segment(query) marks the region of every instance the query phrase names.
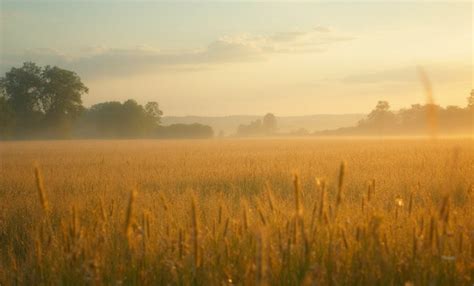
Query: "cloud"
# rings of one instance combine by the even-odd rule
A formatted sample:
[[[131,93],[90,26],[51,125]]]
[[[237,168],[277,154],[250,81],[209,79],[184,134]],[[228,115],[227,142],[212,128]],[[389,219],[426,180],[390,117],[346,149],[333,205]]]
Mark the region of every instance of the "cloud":
[[[353,38],[341,35],[324,27],[317,27],[309,31],[292,31],[280,32],[266,36],[244,34],[222,37],[210,43],[204,48],[189,50],[161,50],[146,46],[140,46],[128,49],[110,48],[100,46],[84,48],[75,53],[68,54],[52,49],[36,49],[28,50],[22,53],[2,54],[2,71],[26,61],[33,61],[43,65],[55,65],[71,69],[86,77],[100,77],[123,76],[167,70],[185,70],[201,68],[227,63],[236,63],[262,61],[274,54],[283,53],[314,53],[324,51],[337,42],[353,40]]]
[[[187,70],[198,67],[205,68],[205,66],[222,63],[243,62],[254,61],[263,59],[261,51],[250,46],[233,42],[223,40],[219,40],[209,44],[206,48],[198,50],[178,51],[163,51],[156,49],[141,47],[126,49],[98,47],[90,47],[82,49],[78,54],[65,54],[53,49],[40,49],[28,50],[22,53],[2,54],[1,72],[5,72],[13,66],[17,66],[26,61],[32,61],[42,65],[55,65],[73,70],[82,76],[89,77],[101,77],[124,76],[163,70]]]
[[[221,40],[210,43],[205,49],[177,51],[163,51],[155,49],[138,47],[131,49],[102,49],[95,53],[84,56],[71,60],[68,64],[87,76],[119,76],[167,70],[187,70],[199,68],[205,68],[211,65],[226,63],[251,62],[263,59],[261,51],[257,48],[246,44],[233,41]]]

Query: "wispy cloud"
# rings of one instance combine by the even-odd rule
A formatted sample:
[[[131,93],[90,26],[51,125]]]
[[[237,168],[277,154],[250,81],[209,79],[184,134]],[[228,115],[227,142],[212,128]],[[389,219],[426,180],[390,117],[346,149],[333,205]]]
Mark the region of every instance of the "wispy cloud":
[[[106,77],[131,75],[139,73],[146,73],[172,69],[177,70],[204,68],[214,65],[228,63],[236,63],[262,61],[275,54],[282,53],[314,53],[326,51],[333,44],[354,39],[324,27],[317,27],[309,31],[292,31],[280,32],[266,36],[245,34],[222,37],[210,43],[204,48],[188,50],[160,50],[152,47],[140,46],[128,49],[101,47],[103,46],[85,48],[73,54],[69,54],[53,49],[32,49],[20,53],[2,54],[2,70],[7,69],[24,61],[34,61],[40,64],[56,65],[75,70],[81,75],[88,77]]]

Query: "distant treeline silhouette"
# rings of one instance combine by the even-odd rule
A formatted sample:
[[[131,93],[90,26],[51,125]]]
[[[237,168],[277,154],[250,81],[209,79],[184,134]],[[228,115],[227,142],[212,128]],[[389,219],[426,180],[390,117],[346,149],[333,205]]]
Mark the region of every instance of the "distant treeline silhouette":
[[[264,118],[252,121],[248,124],[242,124],[238,126],[235,136],[240,137],[257,137],[270,136],[274,137],[297,136],[307,136],[311,134],[304,128],[299,128],[290,132],[281,132],[278,127],[278,121],[276,116],[272,113],[268,113],[262,117]]]
[[[268,113],[261,119],[256,120],[246,125],[242,124],[238,126],[236,136],[257,136],[274,135],[277,130],[277,121],[275,115],[271,113]]]
[[[379,101],[376,106],[366,118],[358,122],[357,126],[341,128],[334,130],[321,131],[316,133],[318,135],[418,135],[425,134],[435,128],[437,133],[446,135],[453,134],[474,134],[474,90],[472,90],[465,108],[454,106],[447,106],[446,108],[433,104],[415,104],[408,108],[404,108],[397,111],[390,110],[390,104],[386,101]]]
[[[31,62],[25,62],[22,67],[17,68],[13,67],[0,80],[0,139],[55,138],[205,138],[213,136],[213,131],[211,127],[199,124],[177,124],[166,126],[161,126],[160,121],[163,114],[157,102],[149,102],[143,106],[131,98],[123,103],[115,101],[99,103],[87,108],[82,105],[82,95],[88,93],[88,89],[76,73],[56,67],[47,66],[42,68]]]

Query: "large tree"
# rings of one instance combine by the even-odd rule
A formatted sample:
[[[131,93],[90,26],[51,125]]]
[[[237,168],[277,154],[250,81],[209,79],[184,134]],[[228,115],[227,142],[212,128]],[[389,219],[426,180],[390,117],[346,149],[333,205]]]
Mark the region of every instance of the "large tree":
[[[81,96],[88,92],[88,88],[83,84],[80,78],[76,73],[56,67],[46,66],[42,72],[43,87],[40,99],[44,110],[46,120],[49,127],[52,131],[59,135],[67,135],[71,130],[72,124],[83,109]]]
[[[35,64],[30,62],[25,62],[22,67],[17,68],[13,67],[10,71],[6,72],[5,76],[0,79],[0,88],[3,98],[5,98],[5,106],[9,106],[14,114],[16,123],[15,126],[17,133],[30,134],[38,129],[42,116],[42,107],[40,103],[41,93],[43,82],[41,76],[41,68]]]
[[[15,132],[17,136],[25,136],[38,134],[41,131],[48,130],[52,136],[64,136],[70,132],[72,123],[83,108],[82,103],[81,96],[89,91],[82,82],[78,75],[73,72],[56,67],[47,66],[42,68],[31,62],[26,62],[19,68],[14,67],[6,73],[4,77],[0,78],[0,89],[5,100],[5,105],[11,108],[15,118]]]
[[[390,109],[390,104],[386,101],[379,101],[376,106],[374,110],[373,110],[368,114],[367,119],[363,120],[359,122],[359,126],[365,129],[379,132],[383,132],[391,129],[395,127],[396,121],[396,117],[394,113]]]
[[[11,137],[14,130],[15,124],[15,122],[14,113],[10,103],[8,102],[4,96],[0,96],[0,139],[5,139]]]
[[[145,110],[147,114],[150,118],[152,120],[157,124],[160,124],[161,122],[161,118],[163,114],[164,113],[160,110],[158,102],[152,101],[153,102],[148,102],[145,106]]]

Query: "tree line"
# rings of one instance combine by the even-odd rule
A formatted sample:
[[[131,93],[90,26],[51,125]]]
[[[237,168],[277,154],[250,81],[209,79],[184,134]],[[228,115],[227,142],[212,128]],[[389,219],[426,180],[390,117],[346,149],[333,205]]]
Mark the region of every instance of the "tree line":
[[[213,136],[213,129],[209,126],[198,124],[175,124],[167,126],[161,125],[161,118],[163,114],[158,103],[154,101],[141,105],[131,98],[123,102],[114,101],[99,103],[87,108],[82,105],[82,96],[89,91],[80,78],[75,72],[56,67],[47,66],[41,67],[31,62],[26,62],[20,67],[13,67],[0,78],[0,139],[53,138],[188,138],[204,138]]]
[[[465,107],[453,106],[442,107],[435,104],[414,104],[409,108],[403,108],[397,111],[391,110],[390,105],[387,101],[379,101],[372,111],[354,127],[348,127],[335,130],[329,130],[317,133],[319,135],[374,135],[378,134],[397,135],[416,135],[423,134],[432,129],[441,134],[474,134],[474,90],[472,90],[467,100],[467,104]]]
[[[354,126],[340,128],[333,130],[315,131],[313,135],[383,135],[421,135],[433,132],[448,135],[474,134],[474,91],[473,89],[467,99],[467,106],[461,107],[452,105],[445,107],[434,104],[414,104],[407,108],[403,108],[399,110],[392,110],[388,101],[378,101],[375,107],[365,118],[361,120]],[[274,114],[268,112],[262,119],[258,119],[246,124],[239,125],[237,129],[236,136],[246,137],[251,136],[307,136],[312,134],[303,128],[287,133],[278,132],[277,120]]]
[[[238,126],[236,136],[262,136],[275,135],[277,130],[277,120],[274,114],[268,112],[263,118],[253,121],[248,124],[242,124]]]

